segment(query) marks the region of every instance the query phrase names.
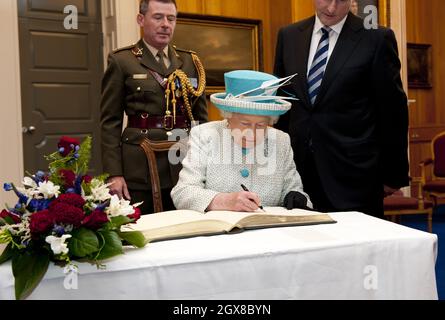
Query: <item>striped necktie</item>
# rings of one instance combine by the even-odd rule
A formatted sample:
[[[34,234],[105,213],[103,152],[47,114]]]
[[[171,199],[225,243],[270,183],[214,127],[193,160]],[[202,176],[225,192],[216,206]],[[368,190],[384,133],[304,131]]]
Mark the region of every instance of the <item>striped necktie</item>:
[[[324,74],[326,67],[328,58],[329,44],[329,34],[332,29],[326,26],[321,29],[323,34],[318,45],[317,50],[312,63],[308,76],[309,97],[312,105],[314,105],[317,96],[319,92]]]

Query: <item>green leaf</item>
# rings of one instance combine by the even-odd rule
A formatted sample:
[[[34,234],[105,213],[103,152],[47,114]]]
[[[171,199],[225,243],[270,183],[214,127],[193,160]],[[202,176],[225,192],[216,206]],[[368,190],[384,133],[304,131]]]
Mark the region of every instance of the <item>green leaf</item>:
[[[93,177],[96,179],[105,183],[107,179],[108,179],[110,175],[106,173]]]
[[[3,252],[0,257],[0,265],[9,260],[13,257],[14,253],[14,250],[12,249],[12,245],[13,244],[9,243]]]
[[[100,252],[96,257],[97,260],[101,260],[110,258],[112,257],[123,253],[122,244],[121,240],[118,234],[114,231],[99,231],[101,232],[97,232],[104,238],[100,241],[104,241],[103,246]]]
[[[42,251],[28,251],[23,253],[17,254],[12,258],[12,269],[15,280],[15,291],[16,299],[24,299],[30,295],[35,288],[36,288],[47,271],[50,259],[48,252]]]
[[[90,195],[91,193],[91,184],[84,183],[86,182],[84,180],[81,184],[81,186],[83,190],[85,193],[85,195]]]
[[[88,170],[88,166],[90,161],[91,156],[92,142],[92,138],[91,136],[87,136],[84,141],[80,144],[79,157],[77,160],[77,164],[78,168],[77,173],[80,174],[86,174]]]
[[[108,222],[104,224],[99,230],[100,231],[110,231],[114,229],[114,225],[110,222]]]
[[[7,216],[3,218],[0,218],[0,223],[11,225],[15,224],[14,220],[11,217]]]
[[[82,258],[87,256],[98,251],[100,247],[99,245],[99,241],[95,233],[91,230],[83,228],[75,230],[71,233],[72,237],[68,241],[68,246],[70,254],[77,257]]]
[[[120,232],[119,235],[122,239],[126,241],[130,244],[136,247],[141,248],[145,246],[147,242],[147,241],[141,232],[137,231],[132,231],[130,232]]]
[[[113,225],[118,229],[123,225],[130,223],[132,220],[126,216],[115,216],[117,217],[113,217],[110,219]]]

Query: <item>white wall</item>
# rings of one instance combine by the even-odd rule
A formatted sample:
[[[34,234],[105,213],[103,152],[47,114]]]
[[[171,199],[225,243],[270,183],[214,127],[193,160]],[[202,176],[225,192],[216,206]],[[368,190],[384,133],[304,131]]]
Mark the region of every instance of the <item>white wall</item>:
[[[139,1],[137,0],[130,1],[126,0],[115,0],[116,2],[115,8],[116,8],[117,48],[122,47],[130,45],[136,43],[140,38],[140,30],[138,24],[137,26],[136,17],[139,11]]]
[[[134,0],[130,1],[126,0],[102,0],[103,32],[105,36],[104,57],[104,63],[106,68],[108,52],[118,48],[127,46],[136,43],[140,38],[140,28],[137,24],[136,17],[139,11],[139,0]],[[126,127],[128,119],[126,115],[124,117],[124,128]]]
[[[101,0],[102,12],[102,25],[104,37],[104,61],[106,65],[108,53],[118,48],[130,45],[138,41],[140,34],[139,28],[136,22],[136,16],[138,12],[138,6],[139,0],[132,1],[124,0]]]
[[[407,52],[406,45],[407,41],[406,39],[407,35],[406,28],[406,5],[405,0],[390,0],[391,12],[391,27],[395,33],[398,43],[399,51],[399,55],[401,62],[402,66],[401,75],[405,91],[408,92],[407,77]]]
[[[0,95],[1,99],[0,112],[0,181],[1,185],[0,196],[0,209],[3,209],[5,202],[13,206],[17,199],[12,192],[3,192],[3,182],[11,182],[18,183],[22,180],[23,170],[21,120],[20,74],[19,63],[18,28],[17,0],[2,0],[0,3],[0,39],[2,39],[2,44],[0,47],[0,70],[2,70],[2,75],[0,78]]]

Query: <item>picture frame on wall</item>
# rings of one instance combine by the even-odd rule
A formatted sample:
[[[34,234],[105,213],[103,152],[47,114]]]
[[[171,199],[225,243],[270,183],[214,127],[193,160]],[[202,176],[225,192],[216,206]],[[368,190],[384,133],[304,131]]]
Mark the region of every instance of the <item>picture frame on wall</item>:
[[[408,84],[409,88],[422,88],[427,89],[432,88],[432,46],[429,44],[420,44],[408,43],[407,46],[408,74]]]
[[[262,21],[253,19],[243,19],[206,15],[191,14],[179,13],[177,20],[175,32],[172,42],[178,48],[195,51],[200,58],[206,71],[206,77],[207,83],[206,94],[210,94],[224,91],[224,73],[234,70],[252,70],[263,71],[262,36]]]

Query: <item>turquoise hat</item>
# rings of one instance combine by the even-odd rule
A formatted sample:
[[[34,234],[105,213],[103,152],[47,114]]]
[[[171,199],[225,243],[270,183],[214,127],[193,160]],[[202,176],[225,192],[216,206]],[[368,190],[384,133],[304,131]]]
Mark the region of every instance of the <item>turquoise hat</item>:
[[[212,94],[210,98],[211,102],[222,111],[237,113],[256,115],[273,116],[279,116],[287,112],[291,107],[291,103],[282,99],[287,99],[287,97],[277,97],[276,92],[280,84],[278,83],[282,80],[274,76],[263,72],[248,70],[236,70],[224,74],[226,92]]]

